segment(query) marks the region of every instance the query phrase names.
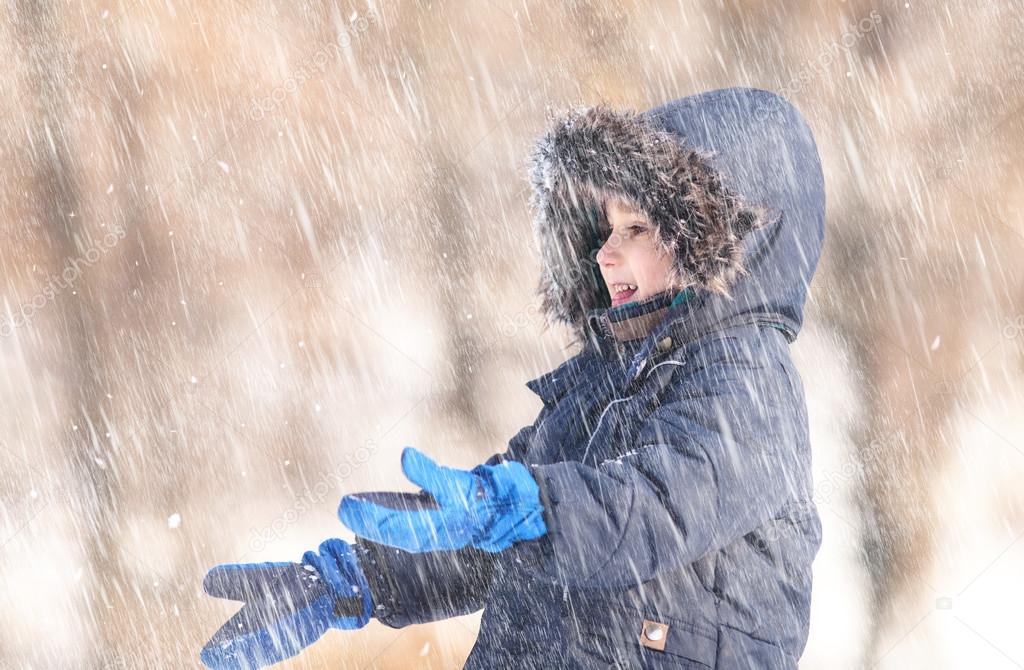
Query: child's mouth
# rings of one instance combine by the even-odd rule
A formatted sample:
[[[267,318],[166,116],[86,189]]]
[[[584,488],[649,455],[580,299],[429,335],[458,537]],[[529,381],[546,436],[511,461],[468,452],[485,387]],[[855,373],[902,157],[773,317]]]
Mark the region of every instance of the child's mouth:
[[[621,305],[627,302],[637,291],[637,285],[622,283],[611,284],[612,307]]]

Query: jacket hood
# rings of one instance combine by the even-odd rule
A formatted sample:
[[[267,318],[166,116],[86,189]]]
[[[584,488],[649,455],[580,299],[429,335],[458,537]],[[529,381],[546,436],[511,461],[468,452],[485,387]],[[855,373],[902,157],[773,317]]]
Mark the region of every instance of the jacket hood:
[[[781,97],[761,89],[727,88],[684,97],[643,113],[613,110],[604,105],[572,109],[554,118],[529,157],[535,235],[543,257],[540,290],[547,319],[571,325],[579,339],[585,340],[587,314],[610,303],[595,257],[600,245],[605,200],[614,195],[646,211],[664,247],[674,255],[674,271],[680,286],[692,287],[698,296],[685,306],[688,313],[699,309],[702,323],[741,320],[773,322],[793,341],[802,325],[803,307],[823,242],[825,197],[822,171],[813,136],[799,112]]]

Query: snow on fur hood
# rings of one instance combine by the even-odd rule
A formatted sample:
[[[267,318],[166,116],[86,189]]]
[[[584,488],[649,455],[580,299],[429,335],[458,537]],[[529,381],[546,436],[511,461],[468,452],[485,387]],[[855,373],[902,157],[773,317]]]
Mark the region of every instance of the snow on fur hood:
[[[674,271],[681,285],[697,288],[704,320],[721,321],[740,318],[771,323],[781,328],[792,342],[802,325],[803,304],[822,246],[825,202],[823,177],[813,135],[798,111],[781,97],[761,89],[727,88],[685,97],[643,113],[614,110],[604,105],[573,109],[549,119],[550,126],[534,147],[529,163],[534,230],[542,255],[541,296],[548,321],[569,324],[582,341],[588,312],[611,304],[594,256],[601,245],[600,225],[604,217],[603,200],[614,194],[647,212],[662,244],[674,257]]]

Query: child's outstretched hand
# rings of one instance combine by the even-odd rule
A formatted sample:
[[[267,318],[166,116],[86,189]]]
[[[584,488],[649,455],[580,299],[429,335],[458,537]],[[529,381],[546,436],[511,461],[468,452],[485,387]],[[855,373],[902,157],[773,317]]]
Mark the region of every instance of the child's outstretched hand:
[[[416,449],[407,446],[402,455],[402,469],[408,479],[424,490],[419,494],[383,493],[354,494],[343,497],[338,511],[340,519],[359,536],[411,552],[421,552],[458,549],[470,545],[489,552],[499,552],[519,541],[537,539],[547,532],[537,484],[527,467],[515,461],[507,461],[494,465],[481,465],[469,471],[440,466]]]
[[[224,624],[201,650],[200,658],[207,667],[217,670],[253,669],[273,664],[295,655],[321,637],[328,628],[355,629],[365,625],[373,613],[373,602],[365,576],[351,547],[341,539],[330,539],[320,544],[319,553],[307,550],[300,563],[225,564],[212,568],[203,579],[203,588],[208,595],[244,602],[243,608]]]

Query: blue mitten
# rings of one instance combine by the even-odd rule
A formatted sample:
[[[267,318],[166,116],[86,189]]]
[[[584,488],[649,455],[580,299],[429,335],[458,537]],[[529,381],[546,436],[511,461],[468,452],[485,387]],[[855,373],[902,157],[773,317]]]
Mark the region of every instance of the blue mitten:
[[[421,552],[458,549],[470,545],[489,552],[499,552],[519,541],[537,539],[547,532],[539,496],[539,487],[528,469],[519,462],[507,461],[494,465],[482,465],[468,471],[440,466],[417,450],[408,446],[403,452],[401,462],[405,476],[424,490],[420,494],[368,493],[344,496],[339,507],[340,519],[359,536],[411,552]]]
[[[244,602],[242,609],[223,625],[202,649],[199,657],[207,667],[217,670],[253,669],[273,664],[295,655],[321,637],[328,628],[356,629],[366,625],[374,608],[367,580],[350,545],[339,539],[330,539],[320,544],[319,553],[307,550],[300,564],[290,563],[225,564],[215,567],[208,572],[203,581],[204,590],[208,595]]]

